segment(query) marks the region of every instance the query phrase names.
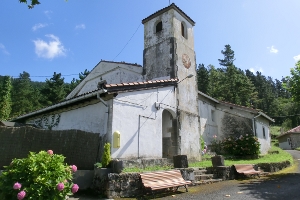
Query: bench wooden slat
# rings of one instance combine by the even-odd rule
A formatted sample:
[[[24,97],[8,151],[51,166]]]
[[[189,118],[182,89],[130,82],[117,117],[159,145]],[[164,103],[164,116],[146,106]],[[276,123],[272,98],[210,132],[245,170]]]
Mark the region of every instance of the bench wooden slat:
[[[235,168],[237,172],[238,173],[246,175],[258,175],[262,172],[260,171],[258,171],[254,169],[253,165],[249,164],[237,164],[232,166],[236,167]]]
[[[185,187],[187,191],[186,185],[191,184],[191,181],[185,181],[182,177],[181,172],[178,170],[172,170],[170,171],[154,172],[144,173],[140,174],[141,179],[143,184],[146,189],[155,190],[174,187],[185,186]]]

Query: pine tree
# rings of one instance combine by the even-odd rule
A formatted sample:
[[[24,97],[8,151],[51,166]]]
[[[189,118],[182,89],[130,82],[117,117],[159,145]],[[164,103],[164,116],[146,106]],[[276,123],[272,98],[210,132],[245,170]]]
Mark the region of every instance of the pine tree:
[[[204,64],[200,64],[197,69],[197,78],[198,86],[198,90],[206,94],[207,94],[208,90],[209,80],[209,71],[205,68]]]
[[[0,94],[0,120],[8,120],[9,117],[11,112],[11,91],[12,87],[11,82],[11,77],[7,76],[5,76],[2,83]]]
[[[39,98],[39,91],[35,89],[32,85],[31,79],[30,78],[30,74],[24,71],[19,76],[19,78],[13,80],[12,101],[12,109],[11,116],[18,116],[22,114],[28,113],[39,108],[40,108]]]
[[[225,45],[224,51],[223,49],[221,52],[224,56],[224,59],[218,59],[220,65],[223,66],[229,66],[233,65],[234,59],[235,61],[234,55],[234,51],[232,50],[230,45],[229,44]]]
[[[60,102],[65,99],[66,93],[66,89],[64,81],[64,78],[61,78],[61,73],[58,73],[54,72],[53,77],[49,79],[46,79],[46,83],[44,87],[41,91],[41,93],[43,96],[43,101],[44,105],[48,105],[56,104]]]

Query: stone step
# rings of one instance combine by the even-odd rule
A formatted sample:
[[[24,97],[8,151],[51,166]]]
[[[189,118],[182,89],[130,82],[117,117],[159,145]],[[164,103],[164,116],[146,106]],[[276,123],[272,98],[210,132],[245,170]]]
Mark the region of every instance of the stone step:
[[[207,172],[207,170],[203,169],[205,170],[196,170],[194,171],[194,175],[200,175],[208,173]]]
[[[205,170],[207,168],[203,167],[188,167],[194,169],[194,171],[201,170]]]
[[[196,181],[195,180],[194,185],[209,184],[215,183],[223,181],[222,179],[211,179],[209,180],[204,180]]]
[[[211,174],[204,174],[200,175],[195,175],[195,181],[206,180],[213,179],[213,176],[215,175]]]

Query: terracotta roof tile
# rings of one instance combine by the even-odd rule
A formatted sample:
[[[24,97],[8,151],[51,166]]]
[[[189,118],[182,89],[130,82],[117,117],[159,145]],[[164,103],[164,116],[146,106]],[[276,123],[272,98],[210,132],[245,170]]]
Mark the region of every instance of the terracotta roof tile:
[[[286,132],[289,133],[300,132],[300,126],[298,126],[294,128]]]
[[[168,80],[157,80],[153,81],[137,82],[126,83],[118,84],[106,84],[104,88],[108,90],[108,92],[128,91],[132,91],[139,90],[155,88],[159,87],[163,87],[172,85],[176,85],[178,81],[178,79],[172,79]]]

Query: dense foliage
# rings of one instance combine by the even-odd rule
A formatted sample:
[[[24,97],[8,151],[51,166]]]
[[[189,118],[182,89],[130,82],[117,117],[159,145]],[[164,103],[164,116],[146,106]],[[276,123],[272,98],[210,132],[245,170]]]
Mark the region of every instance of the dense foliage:
[[[257,138],[253,136],[246,134],[245,136],[241,135],[241,136],[236,138],[232,137],[225,138],[222,142],[223,149],[226,154],[238,156],[241,155],[258,155],[260,152],[260,143],[259,143]]]
[[[274,80],[269,76],[265,76],[260,72],[253,72],[249,70],[243,70],[234,65],[235,57],[230,45],[225,45],[225,49],[221,51],[224,57],[223,59],[219,59],[220,67],[218,68],[212,65],[204,66],[204,64],[200,64],[197,69],[198,89],[216,99],[240,105],[254,108],[262,111],[271,117],[275,119],[275,124],[280,125],[284,123],[292,127],[298,126],[300,123],[300,107],[298,103],[300,98],[300,62],[297,63],[295,68],[291,70],[291,77],[284,77],[280,80],[276,79]],[[294,101],[290,98],[293,97]]]
[[[246,134],[245,135],[241,135],[238,137],[231,136],[223,139],[224,140],[217,140],[215,137],[214,139],[211,143],[211,147],[212,151],[217,153],[218,154],[223,154],[237,156],[254,155],[258,155],[260,152],[260,143],[259,143],[257,138],[252,135]]]
[[[104,147],[104,151],[102,156],[102,160],[101,164],[102,162],[102,167],[106,168],[106,166],[107,168],[111,160],[110,144],[111,143],[105,143]]]
[[[64,200],[67,196],[77,192],[79,188],[77,184],[72,183],[73,174],[77,169],[76,165],[69,166],[64,163],[65,156],[54,154],[52,150],[46,151],[42,151],[38,153],[30,152],[28,158],[18,159],[14,159],[8,167],[7,165],[0,177],[0,200],[15,199],[32,199],[36,200],[41,199],[49,199]]]
[[[5,76],[2,82],[2,84],[0,88],[0,120],[3,119],[5,120],[9,118],[11,111],[11,88],[12,90],[11,80],[9,76]]]
[[[79,73],[79,79],[73,79],[71,83],[66,83],[63,78],[61,74],[54,72],[52,78],[44,80],[46,82],[37,82],[31,81],[30,74],[27,72],[20,73],[18,78],[12,78],[8,76],[0,76],[0,120],[8,120],[21,115],[37,110],[44,107],[58,103],[64,100],[67,94],[69,94],[90,72],[87,69],[83,72]]]

